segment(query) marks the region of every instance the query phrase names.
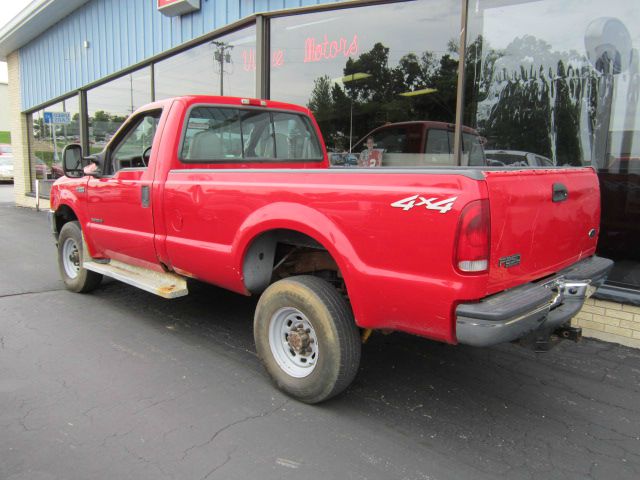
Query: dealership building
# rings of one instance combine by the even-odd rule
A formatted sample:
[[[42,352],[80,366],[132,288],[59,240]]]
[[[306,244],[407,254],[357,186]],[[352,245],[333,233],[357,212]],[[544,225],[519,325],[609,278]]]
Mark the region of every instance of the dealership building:
[[[0,60],[8,61],[10,130],[14,154],[15,200],[21,206],[47,205],[47,190],[60,172],[61,151],[67,143],[80,143],[85,153],[101,151],[128,115],[147,102],[181,95],[205,94],[274,99],[308,106],[315,114],[330,152],[356,151],[373,128],[387,126],[374,140],[378,148],[401,154],[422,148],[447,165],[507,167],[595,167],[603,196],[599,254],[617,262],[608,282],[574,319],[587,335],[640,348],[640,9],[630,0],[444,0],[376,1],[271,0],[35,0],[0,31]],[[431,132],[420,147],[414,146],[419,121],[444,121],[451,128]]]

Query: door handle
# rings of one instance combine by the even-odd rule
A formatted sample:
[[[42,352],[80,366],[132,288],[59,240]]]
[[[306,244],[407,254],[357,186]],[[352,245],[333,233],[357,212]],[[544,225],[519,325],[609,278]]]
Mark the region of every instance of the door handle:
[[[141,187],[141,203],[143,208],[148,208],[150,204],[150,193],[149,186],[146,185]]]
[[[552,202],[561,202],[567,200],[569,193],[567,188],[564,184],[560,183],[554,183],[552,193]]]

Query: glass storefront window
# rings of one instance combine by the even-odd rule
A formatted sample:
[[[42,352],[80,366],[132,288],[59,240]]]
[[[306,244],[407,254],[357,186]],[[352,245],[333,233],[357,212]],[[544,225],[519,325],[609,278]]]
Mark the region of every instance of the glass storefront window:
[[[640,11],[635,3],[624,0],[609,0],[604,7],[602,0],[578,0],[559,2],[552,0],[472,0],[470,4],[466,60],[464,123],[476,129],[485,140],[485,152],[489,165],[542,166],[572,166],[591,165],[598,170],[602,200],[602,217],[598,253],[617,261],[609,278],[608,285],[623,290],[640,290],[640,77],[639,73]]]
[[[56,104],[49,106],[42,110],[34,112],[31,116],[31,128],[29,134],[30,174],[32,191],[35,191],[35,181],[42,180],[55,179],[63,176],[61,161],[62,152],[65,146],[70,143],[79,143],[80,139],[79,112],[79,103],[76,95]]]
[[[309,106],[318,121],[333,163],[342,166],[429,166],[455,163],[452,150],[429,152],[427,138],[432,130],[445,134],[452,129],[455,118],[461,3],[447,0],[419,0],[406,2],[280,17],[271,20],[270,99]]]
[[[89,141],[91,154],[101,151],[117,130],[130,114],[140,107],[151,102],[151,75],[150,66],[132,73],[128,74],[97,87],[87,91],[87,105],[89,117]]]
[[[155,99],[162,99],[176,96],[197,94],[248,97],[255,97],[256,75],[256,28],[252,26],[214,39],[154,64],[155,88]]]

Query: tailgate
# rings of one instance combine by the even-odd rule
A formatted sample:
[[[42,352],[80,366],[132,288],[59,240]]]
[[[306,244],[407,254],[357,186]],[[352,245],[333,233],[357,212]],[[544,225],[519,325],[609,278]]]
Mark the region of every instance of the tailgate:
[[[598,181],[595,172],[589,168],[570,168],[564,169],[501,171],[486,171],[485,175],[490,203],[491,223],[491,241],[489,279],[489,293],[494,293],[520,284],[547,276],[595,252],[600,215],[600,202]],[[567,195],[564,200],[562,190],[566,190]]]

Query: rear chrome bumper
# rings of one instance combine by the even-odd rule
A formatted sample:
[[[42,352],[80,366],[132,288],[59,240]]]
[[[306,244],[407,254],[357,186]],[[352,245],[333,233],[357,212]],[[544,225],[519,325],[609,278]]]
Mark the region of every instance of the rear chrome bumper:
[[[539,329],[551,331],[563,325],[579,312],[584,302],[604,281],[613,265],[612,260],[594,256],[583,260],[559,272],[555,276],[521,286],[484,298],[477,302],[459,304],[456,309],[456,334],[458,343],[476,346],[490,346],[519,339]]]

